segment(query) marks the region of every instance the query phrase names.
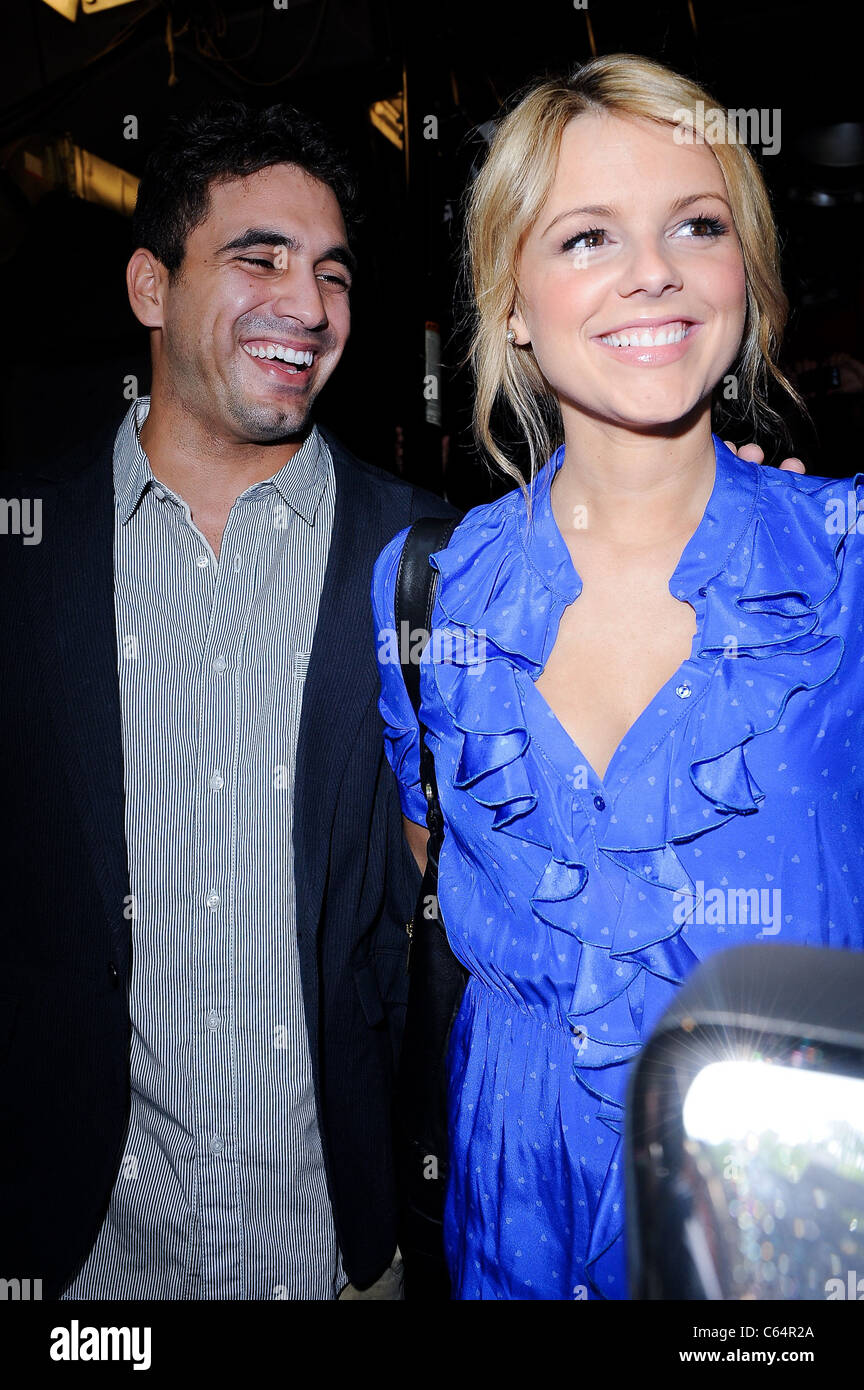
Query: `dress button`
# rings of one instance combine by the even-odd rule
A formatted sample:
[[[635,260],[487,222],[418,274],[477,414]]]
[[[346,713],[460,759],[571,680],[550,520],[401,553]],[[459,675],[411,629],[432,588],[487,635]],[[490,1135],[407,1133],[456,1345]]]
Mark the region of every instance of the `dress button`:
[[[598,812],[605,811],[606,805],[604,798],[598,794],[593,799],[593,803]]]
[[[689,698],[692,692],[691,686],[686,682],[676,687],[676,695],[680,698],[684,699]]]
[[[707,587],[701,586],[698,590],[699,596],[703,597],[707,597]]]

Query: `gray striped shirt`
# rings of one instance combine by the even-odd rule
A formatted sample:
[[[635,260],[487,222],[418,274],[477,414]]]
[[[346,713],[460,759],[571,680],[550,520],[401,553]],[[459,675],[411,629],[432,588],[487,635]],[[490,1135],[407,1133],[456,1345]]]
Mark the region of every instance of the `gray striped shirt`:
[[[345,1283],[326,1184],[301,990],[296,935],[292,834],[293,787],[302,696],[331,536],[335,497],[333,460],[317,428],[273,477],[250,487],[235,501],[227,520],[218,561],[182,498],[155,479],[137,435],[150,407],[145,396],[131,406],[115,442],[115,607],[125,780],[125,825],[131,892],[131,1114],[127,1142],[105,1220],[91,1252],[63,1298],[180,1299],[334,1299]]]

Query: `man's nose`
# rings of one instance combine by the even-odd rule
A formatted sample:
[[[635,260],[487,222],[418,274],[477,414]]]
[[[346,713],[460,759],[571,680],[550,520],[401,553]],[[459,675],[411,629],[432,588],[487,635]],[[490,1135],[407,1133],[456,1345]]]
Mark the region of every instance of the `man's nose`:
[[[320,284],[314,272],[302,270],[295,267],[284,274],[273,304],[274,313],[279,317],[295,318],[309,331],[327,327],[328,318]]]

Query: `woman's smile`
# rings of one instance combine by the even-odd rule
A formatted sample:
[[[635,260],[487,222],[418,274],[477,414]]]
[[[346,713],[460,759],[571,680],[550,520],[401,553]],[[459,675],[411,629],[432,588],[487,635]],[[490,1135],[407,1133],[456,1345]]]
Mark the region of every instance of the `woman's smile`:
[[[614,359],[628,365],[659,367],[679,361],[687,352],[702,325],[698,322],[684,319],[658,320],[647,319],[628,324],[611,332],[593,336],[590,341],[610,353]]]

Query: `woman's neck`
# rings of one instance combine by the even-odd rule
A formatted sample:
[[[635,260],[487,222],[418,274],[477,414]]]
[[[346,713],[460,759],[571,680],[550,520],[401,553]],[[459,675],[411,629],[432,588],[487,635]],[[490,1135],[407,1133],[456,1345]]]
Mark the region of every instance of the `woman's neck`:
[[[716,465],[708,415],[675,437],[640,434],[582,417],[565,422],[565,457],[554,478],[550,496],[553,513],[562,535],[573,542],[580,536],[596,544],[628,550],[658,550],[694,533],[713,489]]]

